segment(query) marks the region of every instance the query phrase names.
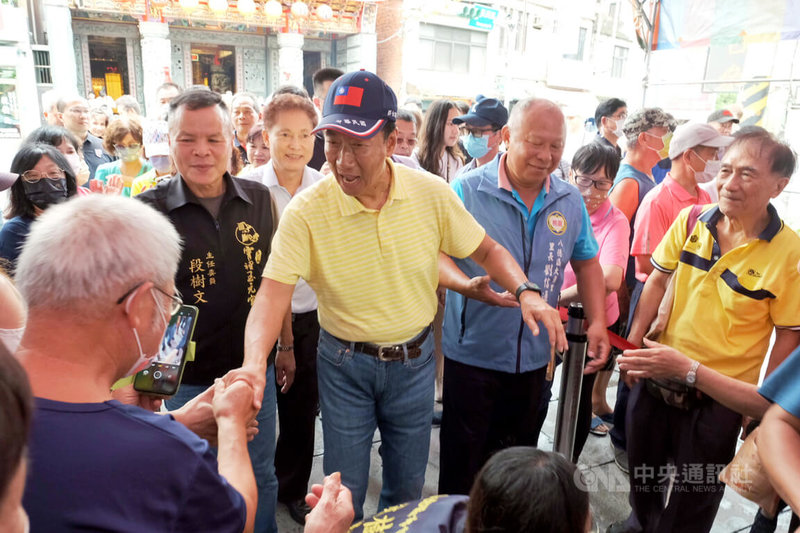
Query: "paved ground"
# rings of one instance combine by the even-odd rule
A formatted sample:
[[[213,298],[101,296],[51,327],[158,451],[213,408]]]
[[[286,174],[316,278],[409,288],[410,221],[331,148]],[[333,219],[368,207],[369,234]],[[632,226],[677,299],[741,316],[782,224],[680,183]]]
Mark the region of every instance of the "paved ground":
[[[610,523],[625,519],[629,512],[627,500],[629,488],[627,476],[621,472],[614,463],[608,437],[590,435],[579,461],[579,466],[587,471],[601,488],[592,492],[590,498],[593,515],[600,532],[604,532]],[[757,509],[756,505],[727,489],[711,533],[748,532]],[[376,513],[381,480],[381,466],[378,450],[380,435],[376,432],[373,448],[369,487],[365,509],[365,516]],[[435,494],[438,480],[439,448],[439,429],[434,427],[431,436],[431,448],[423,496]],[[557,372],[554,395],[540,442],[544,449],[552,449],[555,424],[559,376]],[[317,441],[311,482],[322,480],[322,457],[323,449],[321,433],[321,422],[317,419]],[[299,532],[303,529],[290,518],[285,507],[279,504],[278,513],[278,525],[281,532]],[[784,511],[779,520],[778,532],[787,532],[790,515]],[[611,406],[616,392],[616,372],[608,389]]]

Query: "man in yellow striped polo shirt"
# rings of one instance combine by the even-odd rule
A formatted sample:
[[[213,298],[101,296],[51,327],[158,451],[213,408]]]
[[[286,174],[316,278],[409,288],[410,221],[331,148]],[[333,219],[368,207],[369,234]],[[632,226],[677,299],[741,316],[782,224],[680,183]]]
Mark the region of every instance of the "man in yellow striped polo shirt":
[[[516,293],[526,323],[537,335],[541,324],[559,349],[567,346],[557,313],[544,302],[508,252],[488,236],[445,183],[429,174],[393,164],[390,158],[395,146],[396,97],[390,87],[372,73],[358,70],[338,78],[328,92],[319,129],[325,132],[326,158],[334,174],[296,196],[284,211],[262,283],[248,319],[245,343],[247,353],[267,353],[275,342],[297,279],[304,278],[318,295],[321,331],[318,349],[318,376],[323,425],[325,473],[342,471],[342,482],[352,491],[356,520],[362,516],[369,475],[370,452],[375,429],[380,429],[383,474],[379,509],[420,498],[428,459],[434,391],[435,366],[430,328],[437,306],[435,291],[438,283],[476,298],[502,301],[485,280],[438,273],[440,251],[455,257],[472,257],[501,286]],[[256,369],[252,379],[264,373]]]
[[[628,339],[639,346],[659,308],[670,274],[674,272],[674,299],[667,324],[657,343],[645,342],[647,349],[626,351],[618,361],[629,378],[646,378],[633,386],[627,412],[627,435],[631,482],[631,514],[625,523],[608,528],[611,533],[627,532],[710,531],[725,488],[717,474],[733,457],[743,415],[759,418],[766,409],[766,401],[757,394],[758,374],[768,353],[772,331],[776,338],[769,355],[768,372],[778,366],[800,343],[800,237],[784,225],[769,200],[782,192],[796,166],[792,149],[763,130],[738,135],[726,153],[716,179],[720,204],[706,207],[692,228],[689,209],[682,211],[652,255],[653,270],[644,287]]]

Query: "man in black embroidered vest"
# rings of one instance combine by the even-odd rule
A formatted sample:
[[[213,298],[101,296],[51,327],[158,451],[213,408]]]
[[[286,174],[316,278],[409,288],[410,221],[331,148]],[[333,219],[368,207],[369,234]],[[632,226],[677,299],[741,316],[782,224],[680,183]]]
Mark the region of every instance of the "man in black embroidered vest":
[[[200,309],[195,334],[197,346],[196,360],[187,365],[179,392],[165,404],[172,410],[179,407],[231,370],[241,367],[241,373],[256,389],[256,404],[263,401],[258,417],[260,434],[248,445],[258,488],[258,506],[255,531],[276,531],[275,510],[278,485],[274,470],[276,401],[275,366],[260,361],[244,359],[244,331],[246,319],[260,282],[263,268],[267,261],[273,229],[272,207],[268,189],[259,183],[232,177],[226,170],[231,153],[233,129],[229,112],[218,94],[201,90],[188,90],[171,101],[168,121],[171,154],[178,172],[177,176],[136,197],[166,213],[185,241],[175,284],[186,302]],[[280,359],[276,363],[290,382],[294,372],[294,360],[288,370]],[[266,375],[256,370],[267,366]]]

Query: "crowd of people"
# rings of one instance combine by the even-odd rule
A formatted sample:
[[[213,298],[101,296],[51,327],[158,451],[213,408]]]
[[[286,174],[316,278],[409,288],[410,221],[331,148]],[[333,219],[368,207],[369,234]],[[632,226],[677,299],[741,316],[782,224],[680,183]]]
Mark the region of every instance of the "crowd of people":
[[[158,108],[145,117],[133,97],[89,99],[56,91],[43,95],[44,125],[27,136],[0,181],[8,197],[0,238],[0,524],[36,531],[275,531],[278,501],[306,531],[591,531],[587,489],[575,465],[590,434],[610,437],[617,465],[630,476],[630,517],[609,527],[612,532],[710,531],[725,489],[717,474],[732,460],[741,428],[762,421],[758,438],[761,461],[784,505],[800,512],[800,397],[794,384],[800,364],[800,235],[784,225],[771,204],[795,172],[795,156],[788,145],[760,127],[744,126],[730,109],[713,111],[706,122],[682,122],[658,107],[629,111],[618,97],[602,101],[595,111],[596,138],[567,155],[565,115],[554,101],[527,97],[507,107],[498,99],[478,94],[471,105],[444,99],[423,106],[412,97],[399,107],[394,90],[373,73],[325,68],[313,74],[313,96],[300,87],[282,86],[265,102],[246,92],[224,97],[201,86],[184,89],[170,81],[157,89]],[[536,449],[552,396],[553,369],[569,346],[558,308],[576,302],[585,310],[587,351],[573,451],[566,457]],[[171,319],[184,303],[198,308],[194,360],[187,363],[176,395],[159,398],[134,390],[131,376],[150,366]],[[381,483],[377,516],[364,517],[374,431],[380,431]],[[433,424],[441,424],[438,495],[422,499]],[[317,415],[322,422],[324,484],[310,486]],[[761,509],[752,531],[775,531],[777,514]],[[608,332],[623,336],[638,349],[612,350]],[[621,374],[613,407],[606,397],[615,368]]]

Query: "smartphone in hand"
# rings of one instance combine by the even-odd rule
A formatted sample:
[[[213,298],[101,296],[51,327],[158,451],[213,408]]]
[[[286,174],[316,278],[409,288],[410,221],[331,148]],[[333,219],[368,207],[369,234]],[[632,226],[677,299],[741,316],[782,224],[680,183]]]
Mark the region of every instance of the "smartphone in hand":
[[[179,386],[187,356],[187,351],[193,334],[199,310],[196,306],[182,305],[177,313],[172,317],[161,341],[159,353],[149,366],[135,375],[134,384],[134,389],[140,392],[165,396],[173,396],[177,391]]]

